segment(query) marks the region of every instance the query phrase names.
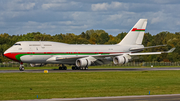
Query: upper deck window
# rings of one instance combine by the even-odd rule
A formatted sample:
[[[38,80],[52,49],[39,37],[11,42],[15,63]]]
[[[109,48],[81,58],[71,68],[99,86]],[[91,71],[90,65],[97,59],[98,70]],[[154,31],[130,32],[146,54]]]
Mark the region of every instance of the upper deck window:
[[[16,43],[13,45],[17,45],[21,46],[21,44],[20,43]]]
[[[53,46],[50,44],[44,44],[44,46]]]
[[[42,46],[39,44],[29,44],[29,46]]]

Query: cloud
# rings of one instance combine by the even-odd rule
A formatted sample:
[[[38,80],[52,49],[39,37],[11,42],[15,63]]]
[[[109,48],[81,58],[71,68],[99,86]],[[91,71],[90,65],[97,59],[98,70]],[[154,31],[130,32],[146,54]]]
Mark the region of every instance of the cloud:
[[[113,15],[109,15],[109,16],[108,20],[112,20],[110,21],[115,20],[116,21],[122,18],[123,15],[121,14],[115,14]]]
[[[19,5],[15,6],[21,10],[28,10],[33,9],[33,8],[35,5],[35,3],[30,3],[26,4],[17,4]]]
[[[180,3],[179,0],[151,0],[155,3],[162,4],[179,4]]]
[[[59,3],[67,2],[67,0],[41,0],[45,2],[46,2]]]
[[[72,21],[61,21],[59,22],[58,23],[58,24],[65,25],[71,25],[76,24]]]
[[[157,23],[161,21],[161,18],[159,17],[154,17],[156,18],[152,18],[151,23],[152,24],[153,24]]]
[[[41,7],[43,10],[58,11],[74,11],[77,10],[75,11],[80,10],[85,10],[87,9],[82,9],[83,4],[78,2],[70,1],[72,2],[53,2],[43,3],[41,6]]]
[[[112,8],[119,8],[122,4],[123,3],[117,2],[112,2],[110,6]]]
[[[4,9],[8,10],[9,11],[16,11],[29,10],[33,9],[35,7],[35,3],[21,3],[13,2],[9,2],[5,5],[3,5]]]
[[[111,9],[115,9],[121,7],[122,3],[118,2],[111,2],[111,4],[105,3],[92,4],[91,7],[92,10],[94,11],[98,11]]]
[[[42,9],[46,10],[51,8],[55,8],[63,6],[63,4],[43,4],[42,7]]]
[[[72,33],[79,34],[84,31],[91,29],[102,29],[110,34],[115,35],[122,32],[128,32],[135,23],[141,18],[148,18],[148,24],[146,32],[151,32],[149,33],[157,34],[157,32],[166,31],[175,31],[173,32],[179,31],[180,24],[179,19],[180,15],[179,12],[180,0],[163,0],[159,1],[155,0],[124,0],[68,0],[0,0],[0,26],[1,33],[5,32],[11,34],[24,34],[28,32],[34,32],[38,31],[46,33],[54,34],[61,33],[67,33],[71,32]]]
[[[107,10],[109,5],[106,3],[101,3],[103,4],[97,3],[99,4],[92,4],[91,8],[92,8],[93,11],[103,10]]]

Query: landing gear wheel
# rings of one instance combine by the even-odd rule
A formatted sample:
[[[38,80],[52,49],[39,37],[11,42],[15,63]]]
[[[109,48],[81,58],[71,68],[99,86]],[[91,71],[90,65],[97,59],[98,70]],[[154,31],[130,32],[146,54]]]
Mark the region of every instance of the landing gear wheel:
[[[64,70],[67,70],[67,67],[65,65]]]
[[[80,70],[80,67],[77,67],[77,70]]]
[[[62,70],[62,67],[59,67],[59,70]]]
[[[75,70],[75,66],[72,66],[72,70]]]
[[[59,70],[67,70],[67,67],[65,66],[61,67],[59,67]]]
[[[23,63],[21,62],[20,61],[20,65],[19,69],[20,71],[24,71]]]
[[[88,70],[88,67],[85,67],[84,70]]]
[[[79,67],[75,66],[72,66],[72,70],[79,70]]]
[[[19,69],[20,71],[24,71],[24,67],[20,67]]]
[[[75,70],[78,70],[78,67],[75,67]]]
[[[85,69],[85,67],[77,67],[77,66],[72,66],[72,70],[84,70]],[[86,68],[87,68],[87,67]]]

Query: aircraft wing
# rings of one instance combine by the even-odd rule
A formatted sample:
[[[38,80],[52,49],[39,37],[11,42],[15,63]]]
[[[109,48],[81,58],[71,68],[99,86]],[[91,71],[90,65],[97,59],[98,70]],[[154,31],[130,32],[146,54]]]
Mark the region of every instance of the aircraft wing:
[[[132,53],[128,54],[131,56],[136,55],[153,55],[165,53],[170,53],[174,51],[176,49],[174,48],[173,48],[168,51],[156,52],[150,52],[138,53]]]
[[[92,57],[98,58],[111,57],[118,56],[126,54],[131,56],[136,55],[153,55],[165,53],[169,53],[173,52],[176,48],[173,48],[167,51],[157,52],[150,52],[136,53],[119,53],[115,54],[103,55],[96,55]]]
[[[151,46],[140,48],[131,48],[130,51],[135,51],[142,50],[150,48],[153,48],[165,46],[167,45],[158,45],[156,46]]]
[[[51,62],[49,61],[61,61],[62,63],[73,64],[74,64],[77,59],[83,58],[87,58],[94,62],[94,64],[99,65],[107,63],[110,63],[107,61],[112,60],[112,58],[116,56],[127,55],[131,56],[144,55],[153,55],[165,53],[170,53],[174,51],[176,49],[174,48],[173,48],[168,51],[156,52],[152,52],[136,53],[130,53],[132,52],[124,53],[118,53],[106,55],[100,55],[102,54],[96,55],[91,55],[89,56],[85,55],[81,56],[83,55],[73,56],[65,56],[61,57],[63,56],[52,57],[47,60],[47,61]]]
[[[113,59],[113,57],[122,55],[127,54],[131,56],[136,55],[153,55],[165,53],[170,53],[174,51],[176,49],[174,48],[170,49],[169,51],[155,52],[150,52],[136,53],[129,53],[131,52],[125,53],[118,53],[106,55],[100,55],[102,54],[96,55],[91,55],[90,57],[93,57],[97,59],[101,59],[107,57],[112,57]],[[59,60],[63,61],[61,60],[75,60],[81,58],[88,57],[90,56],[83,55],[85,56],[78,55],[80,56],[77,56],[73,57],[75,56],[70,57],[72,56],[66,57],[56,57],[57,62]]]

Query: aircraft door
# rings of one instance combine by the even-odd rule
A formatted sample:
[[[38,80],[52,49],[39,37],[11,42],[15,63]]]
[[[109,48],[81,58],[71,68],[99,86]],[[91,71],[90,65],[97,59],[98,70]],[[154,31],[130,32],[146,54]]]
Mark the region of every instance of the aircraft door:
[[[78,49],[75,50],[76,56],[78,56]]]

